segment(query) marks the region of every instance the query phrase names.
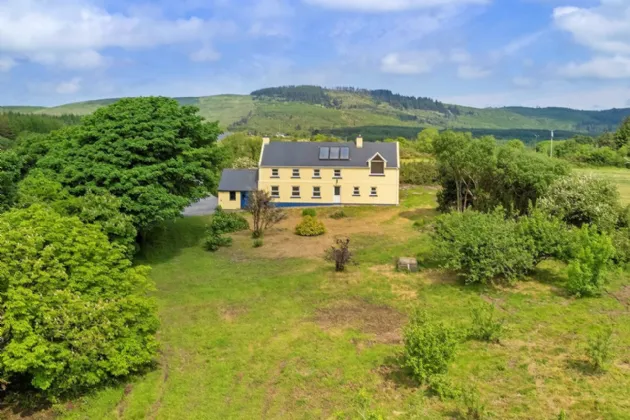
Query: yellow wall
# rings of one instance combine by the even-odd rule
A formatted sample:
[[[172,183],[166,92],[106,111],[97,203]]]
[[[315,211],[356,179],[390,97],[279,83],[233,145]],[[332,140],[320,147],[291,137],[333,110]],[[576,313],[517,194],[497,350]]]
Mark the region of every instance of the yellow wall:
[[[236,191],[236,201],[230,201],[230,193],[221,191],[218,196],[218,202],[221,207],[225,210],[236,210],[241,208],[241,193]]]
[[[385,176],[370,176],[370,170],[367,166],[363,168],[341,168],[341,179],[334,179],[334,168],[319,168],[321,179],[313,179],[313,168],[300,167],[300,179],[292,179],[292,168],[279,168],[279,178],[271,178],[272,168],[259,168],[259,188],[271,192],[271,186],[279,186],[280,197],[274,200],[283,203],[289,203],[330,204],[334,202],[333,198],[335,185],[341,186],[341,204],[394,205],[399,205],[399,170],[395,168],[385,168]],[[312,186],[320,186],[321,192],[321,199],[312,198]],[[300,186],[301,199],[291,198],[293,186]],[[360,197],[353,196],[353,190],[356,185],[360,188]],[[372,186],[377,187],[377,197],[370,196]]]

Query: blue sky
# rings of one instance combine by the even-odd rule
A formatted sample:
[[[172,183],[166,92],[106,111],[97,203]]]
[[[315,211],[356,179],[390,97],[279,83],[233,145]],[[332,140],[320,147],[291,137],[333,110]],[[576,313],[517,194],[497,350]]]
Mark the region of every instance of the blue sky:
[[[588,109],[630,106],[630,0],[154,0],[0,0],[0,105],[52,105],[99,98],[144,95],[201,96],[225,93],[247,93],[258,88],[288,84],[310,84],[390,89],[399,93],[433,97],[448,102],[482,107],[510,105],[543,106],[565,106]]]

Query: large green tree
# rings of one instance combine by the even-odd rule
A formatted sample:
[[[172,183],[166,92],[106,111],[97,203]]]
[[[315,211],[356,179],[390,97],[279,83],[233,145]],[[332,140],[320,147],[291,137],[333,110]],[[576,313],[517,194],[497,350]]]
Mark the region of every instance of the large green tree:
[[[180,107],[176,100],[162,97],[144,97],[123,99],[84,118],[80,125],[66,129],[64,133],[65,138],[38,162],[38,166],[56,173],[59,181],[75,196],[82,196],[90,192],[99,194],[107,192],[121,199],[121,211],[131,216],[137,229],[144,233],[164,221],[178,217],[186,206],[216,191],[224,154],[215,144],[220,131],[217,123],[205,123],[195,107]]]
[[[17,185],[20,179],[22,161],[16,153],[9,151],[0,151],[0,212],[4,211],[11,207],[15,202],[17,198]]]
[[[154,360],[157,350],[155,335],[158,325],[154,304],[147,294],[153,286],[147,276],[149,268],[141,266],[134,267],[126,257],[124,247],[111,243],[98,226],[83,223],[76,217],[61,216],[48,206],[37,204],[25,209],[15,209],[0,215],[0,342],[0,384],[9,388],[18,387],[26,382],[52,399],[69,392],[77,392],[102,383],[140,371]]]
[[[630,144],[630,117],[627,117],[620,126],[615,134],[615,141],[618,149],[626,145]]]

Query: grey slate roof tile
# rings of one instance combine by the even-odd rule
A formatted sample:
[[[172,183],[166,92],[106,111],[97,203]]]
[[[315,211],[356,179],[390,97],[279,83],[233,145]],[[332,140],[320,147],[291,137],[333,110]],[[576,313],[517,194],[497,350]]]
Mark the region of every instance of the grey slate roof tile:
[[[396,143],[384,143],[364,142],[363,148],[357,148],[354,142],[343,143],[327,142],[272,142],[264,146],[261,167],[338,167],[367,167],[367,161],[378,153],[386,160],[388,168],[399,168]],[[348,147],[350,151],[350,160],[319,160],[319,151],[321,147]]]
[[[221,191],[253,191],[257,189],[258,173],[256,169],[237,170],[233,169],[224,169],[221,178],[218,190]]]

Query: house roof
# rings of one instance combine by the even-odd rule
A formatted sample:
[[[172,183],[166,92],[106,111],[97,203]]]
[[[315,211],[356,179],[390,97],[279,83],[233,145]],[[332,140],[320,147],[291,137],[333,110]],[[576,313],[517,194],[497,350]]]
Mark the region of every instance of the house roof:
[[[329,142],[273,142],[264,146],[260,167],[358,167],[362,168],[367,166],[367,162],[378,153],[386,160],[388,168],[399,168],[397,148],[397,143],[384,143],[364,142],[362,148],[357,148],[354,142],[343,143]],[[349,159],[319,159],[321,147],[329,147],[349,148]]]
[[[218,191],[253,191],[257,189],[258,170],[254,169],[237,170],[233,169],[224,169],[220,181]]]

